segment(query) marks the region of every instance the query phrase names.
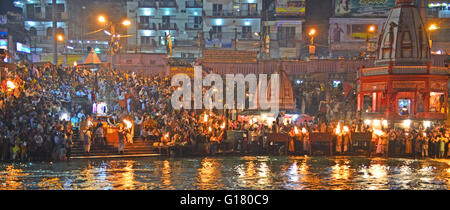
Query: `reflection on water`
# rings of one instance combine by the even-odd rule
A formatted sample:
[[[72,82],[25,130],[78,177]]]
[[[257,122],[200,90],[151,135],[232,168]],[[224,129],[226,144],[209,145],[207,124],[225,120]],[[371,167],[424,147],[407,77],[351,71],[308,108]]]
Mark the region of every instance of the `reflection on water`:
[[[450,160],[438,160],[434,159],[418,160],[392,158],[388,159],[380,158],[348,157],[277,157],[257,156],[255,157],[217,157],[195,158],[167,158],[161,157],[126,159],[85,160],[73,160],[69,162],[51,163],[4,163],[0,164],[0,190],[29,189],[62,189],[66,190],[91,189],[100,189],[104,190],[113,189],[124,190],[141,189],[198,189],[202,190],[219,189],[291,189],[296,190],[323,189],[346,190],[352,189],[375,190],[398,189],[450,189]]]

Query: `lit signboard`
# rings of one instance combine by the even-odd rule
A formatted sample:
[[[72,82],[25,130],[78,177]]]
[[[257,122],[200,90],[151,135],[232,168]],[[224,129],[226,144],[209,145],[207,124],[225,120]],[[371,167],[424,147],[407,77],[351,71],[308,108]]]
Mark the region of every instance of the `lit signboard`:
[[[275,9],[276,11],[276,15],[283,16],[301,16],[305,15],[305,0],[277,0]]]
[[[17,42],[17,52],[28,53],[28,54],[31,53],[31,50],[29,46],[27,45],[25,45],[19,42]]]
[[[0,49],[4,49],[7,50],[8,43],[7,39],[0,39]]]
[[[374,16],[383,17],[388,16],[390,9],[395,6],[395,0],[335,0],[335,16],[351,16],[355,17],[362,16]]]

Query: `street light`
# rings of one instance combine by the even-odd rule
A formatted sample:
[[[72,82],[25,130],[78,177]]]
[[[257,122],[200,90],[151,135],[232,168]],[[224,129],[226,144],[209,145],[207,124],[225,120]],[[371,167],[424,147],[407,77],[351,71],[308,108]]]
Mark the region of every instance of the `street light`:
[[[60,34],[57,35],[57,40],[60,41],[64,41],[64,36]]]
[[[437,25],[433,23],[433,24],[430,25],[428,29],[429,31],[433,31],[439,29],[439,27],[437,27]]]
[[[436,30],[440,28],[434,23],[433,23],[428,27],[429,35],[429,39],[430,51],[432,46],[431,32]]]
[[[308,33],[309,37],[310,35],[311,37],[310,41],[311,43],[309,47],[309,53],[311,58],[314,58],[315,52],[314,40],[314,36],[316,33],[317,32],[315,28],[311,28]]]
[[[99,22],[104,23],[106,22],[106,18],[103,16],[99,16],[98,19]]]
[[[122,24],[125,26],[127,26],[131,25],[131,21],[127,19],[123,20]]]
[[[374,25],[370,25],[368,29],[367,38],[366,40],[367,44],[367,52],[371,51],[375,51],[371,49],[374,49],[374,45],[372,48],[371,45],[370,40],[372,39],[372,35],[376,30],[376,26]]]
[[[106,17],[102,15],[98,16],[98,21],[101,23],[107,23],[107,24],[110,28],[110,35],[109,33],[110,39],[110,66],[112,70],[113,56],[116,52],[114,51],[118,51],[120,47],[120,45],[118,41],[120,37],[120,35],[116,34],[116,27],[119,23],[117,22],[109,21],[108,22]],[[131,25],[131,21],[128,19],[124,19],[121,23],[122,25],[127,27]]]

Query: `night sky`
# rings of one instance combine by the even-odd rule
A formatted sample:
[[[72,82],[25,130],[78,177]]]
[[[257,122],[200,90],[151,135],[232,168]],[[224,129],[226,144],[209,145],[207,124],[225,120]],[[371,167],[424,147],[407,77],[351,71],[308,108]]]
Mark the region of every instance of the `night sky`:
[[[0,0],[0,14],[5,14],[9,11],[17,12],[21,12],[21,9],[16,7],[14,7],[13,2],[13,0]]]

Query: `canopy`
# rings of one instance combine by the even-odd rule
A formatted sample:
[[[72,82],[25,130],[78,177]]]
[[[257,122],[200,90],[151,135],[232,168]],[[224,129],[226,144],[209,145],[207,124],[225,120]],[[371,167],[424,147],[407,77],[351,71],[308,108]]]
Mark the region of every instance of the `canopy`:
[[[93,49],[87,56],[83,63],[83,64],[87,65],[88,64],[102,64],[102,63],[98,56]]]

